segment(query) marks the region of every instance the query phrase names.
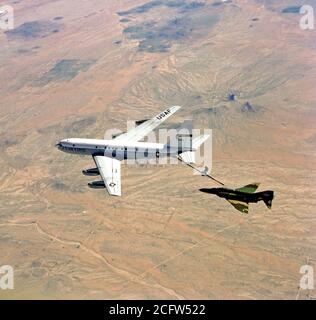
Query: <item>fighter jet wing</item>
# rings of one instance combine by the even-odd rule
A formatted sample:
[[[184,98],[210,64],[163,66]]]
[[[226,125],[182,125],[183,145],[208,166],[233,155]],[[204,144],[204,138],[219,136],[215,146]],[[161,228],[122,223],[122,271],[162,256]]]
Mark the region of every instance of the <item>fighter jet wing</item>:
[[[256,191],[260,184],[258,183],[254,183],[247,185],[241,188],[235,189],[237,191],[248,193],[254,193]]]
[[[248,214],[249,209],[248,204],[248,203],[236,200],[226,200],[230,203],[238,210],[242,213],[244,214]]]
[[[167,119],[173,114],[181,108],[180,106],[173,106],[160,113],[150,120],[148,120],[136,127],[128,131],[128,132],[118,136],[114,139],[115,141],[124,142],[126,141],[131,142],[137,142],[142,139],[150,132],[153,130]]]
[[[111,158],[103,156],[96,156],[95,155],[94,160],[99,171],[103,181],[104,181],[106,188],[109,194],[113,196],[121,196],[121,162],[118,160]]]

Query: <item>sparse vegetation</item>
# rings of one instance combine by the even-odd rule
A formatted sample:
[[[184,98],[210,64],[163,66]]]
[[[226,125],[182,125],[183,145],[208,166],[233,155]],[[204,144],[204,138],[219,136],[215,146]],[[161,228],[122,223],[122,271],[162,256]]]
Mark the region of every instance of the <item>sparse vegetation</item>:
[[[79,72],[86,71],[90,68],[91,65],[96,62],[92,60],[88,61],[83,61],[75,59],[65,59],[57,62],[54,67],[41,77],[35,84],[41,86],[43,86],[51,82],[71,80],[79,74]]]
[[[283,9],[282,8],[282,13],[299,13],[300,11],[301,6],[289,6],[287,7]]]
[[[9,30],[5,32],[8,37],[13,38],[22,38],[26,40],[37,38],[41,38],[46,37],[49,35],[58,31],[60,26],[57,23],[49,21],[32,21],[30,22],[26,22],[12,30]]]

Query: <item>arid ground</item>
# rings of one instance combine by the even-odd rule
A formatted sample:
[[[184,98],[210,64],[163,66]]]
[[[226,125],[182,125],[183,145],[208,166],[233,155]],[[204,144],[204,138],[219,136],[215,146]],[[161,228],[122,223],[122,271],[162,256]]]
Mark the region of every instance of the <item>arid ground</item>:
[[[300,267],[306,263],[316,266],[315,175],[316,119],[316,45],[315,30],[303,30],[298,26],[301,16],[297,7],[302,4],[316,5],[316,1],[233,0],[224,2],[213,0],[121,0],[111,1],[39,0],[19,1],[7,0],[6,4],[14,6],[15,29],[0,32],[0,264],[14,267],[14,290],[0,290],[1,299],[307,299],[316,298],[316,291],[299,289]],[[92,180],[81,174],[82,169],[94,167],[91,157],[77,157],[59,152],[54,144],[65,137],[102,138],[106,129],[125,129],[127,120],[146,119],[172,105],[182,105],[182,109],[166,123],[165,127],[171,127],[191,118],[195,128],[213,128],[213,155],[212,174],[229,186],[236,188],[252,182],[261,182],[259,190],[273,189],[276,193],[271,211],[262,203],[250,205],[250,215],[242,215],[225,200],[199,192],[200,188],[217,186],[212,180],[195,175],[186,165],[122,166],[122,198],[110,198],[104,190],[91,190],[86,184]]]

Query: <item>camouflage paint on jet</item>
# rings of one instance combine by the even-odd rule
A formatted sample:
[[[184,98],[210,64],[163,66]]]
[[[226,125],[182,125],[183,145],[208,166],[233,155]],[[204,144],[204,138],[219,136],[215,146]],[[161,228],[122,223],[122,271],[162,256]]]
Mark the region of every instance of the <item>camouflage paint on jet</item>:
[[[272,206],[272,201],[274,197],[274,192],[270,190],[266,191],[260,192],[255,193],[260,183],[253,183],[238,189],[218,188],[203,188],[199,190],[205,193],[214,194],[222,198],[224,198],[243,214],[248,214],[249,210],[249,203],[256,203],[260,201],[264,201],[264,202],[270,210]]]

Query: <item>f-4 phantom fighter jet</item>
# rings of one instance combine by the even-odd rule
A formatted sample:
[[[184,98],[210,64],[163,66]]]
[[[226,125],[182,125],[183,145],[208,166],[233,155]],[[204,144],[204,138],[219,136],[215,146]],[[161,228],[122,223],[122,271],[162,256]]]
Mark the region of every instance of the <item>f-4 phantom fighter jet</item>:
[[[262,200],[270,210],[272,206],[272,201],[274,196],[274,192],[269,190],[267,191],[259,192],[255,193],[260,183],[254,183],[245,186],[241,188],[235,190],[226,188],[204,188],[199,190],[205,193],[214,194],[222,198],[224,198],[243,214],[248,214],[249,209],[248,207],[249,203],[256,203]]]
[[[195,152],[209,137],[209,135],[202,135],[192,140],[192,136],[189,144],[183,144],[179,149],[179,145],[175,146],[167,144],[140,142],[144,137],[167,119],[173,114],[181,108],[178,106],[173,106],[160,113],[150,120],[141,120],[136,123],[136,127],[123,134],[116,136],[111,140],[84,139],[74,138],[61,140],[56,146],[59,150],[73,154],[88,155],[92,156],[97,168],[85,170],[81,173],[88,176],[101,176],[102,180],[87,184],[92,188],[106,188],[109,194],[113,196],[121,196],[121,161],[128,159],[157,158],[167,156],[179,157],[186,163],[190,162],[194,163],[195,156]]]

